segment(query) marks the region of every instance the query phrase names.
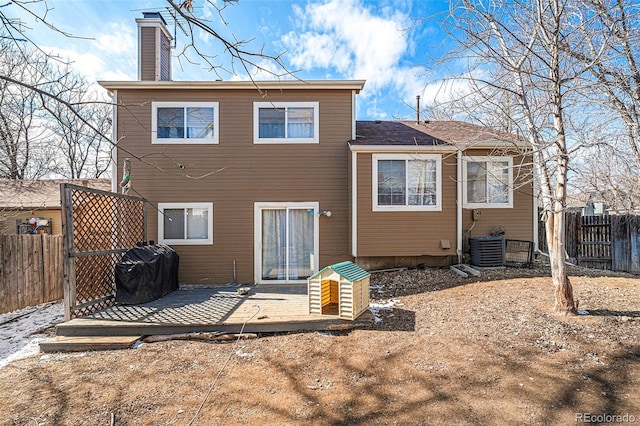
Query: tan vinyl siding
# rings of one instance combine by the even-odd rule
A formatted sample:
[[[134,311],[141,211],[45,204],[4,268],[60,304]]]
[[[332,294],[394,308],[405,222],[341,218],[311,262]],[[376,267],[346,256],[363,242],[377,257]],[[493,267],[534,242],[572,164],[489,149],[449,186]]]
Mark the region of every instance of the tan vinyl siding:
[[[368,153],[357,153],[357,189],[358,207],[357,211],[358,225],[357,231],[358,257],[395,256],[420,256],[424,255],[435,256],[455,255],[456,227],[456,155],[451,153],[442,153],[442,211],[426,212],[373,212],[372,207],[372,155]],[[447,250],[441,248],[440,241],[444,239],[449,240],[452,248]]]
[[[141,27],[140,42],[141,43],[140,60],[141,80],[156,80],[156,33],[158,29],[154,27]]]
[[[332,217],[320,217],[320,268],[350,258],[348,176],[349,151],[347,143],[351,135],[351,90],[311,90],[269,91],[266,98],[256,90],[119,90],[118,128],[120,139],[119,146],[127,151],[119,150],[117,171],[120,175],[124,157],[144,157],[142,161],[132,160],[131,178],[133,189],[155,204],[162,202],[213,202],[213,245],[174,246],[180,255],[180,282],[198,284],[231,282],[233,276],[233,263],[235,259],[239,282],[253,282],[254,262],[254,202],[319,202],[319,210],[332,210]],[[219,103],[219,145],[151,145],[151,101],[206,101]],[[319,102],[319,144],[263,145],[253,143],[253,102],[263,102],[267,99],[276,102]],[[157,211],[150,207],[148,217],[149,239],[157,240]],[[184,169],[178,168],[178,163],[184,165]]]
[[[160,60],[160,72],[159,79],[165,81],[171,80],[171,43],[164,32],[160,32],[161,41]]]
[[[514,171],[513,208],[480,208],[482,214],[469,235],[467,232],[473,224],[471,209],[463,209],[463,236],[471,235],[469,237],[489,236],[498,225],[502,226],[507,230],[505,238],[533,241],[533,186],[531,172],[531,157],[513,157]],[[486,150],[467,150],[463,156],[490,156],[496,154]]]

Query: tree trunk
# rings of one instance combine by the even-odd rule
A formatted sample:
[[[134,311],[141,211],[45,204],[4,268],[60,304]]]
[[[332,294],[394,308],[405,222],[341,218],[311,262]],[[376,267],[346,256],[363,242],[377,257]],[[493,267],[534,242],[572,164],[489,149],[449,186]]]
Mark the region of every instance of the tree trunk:
[[[554,287],[554,294],[555,298],[554,311],[560,314],[567,315],[573,315],[577,314],[577,305],[574,300],[573,291],[566,268],[565,245],[565,231],[566,223],[564,211],[560,210],[548,215],[546,226],[546,230],[550,261],[552,280]]]
[[[547,232],[552,240],[549,249],[552,279],[555,289],[554,293],[555,297],[554,311],[566,315],[576,314],[577,310],[574,300],[572,287],[568,275],[566,265],[566,222],[565,209],[566,205],[569,163],[569,159],[564,122],[563,78],[560,65],[561,61],[560,41],[562,24],[561,15],[562,7],[557,0],[551,3],[551,20],[552,26],[546,31],[544,20],[539,22],[541,28],[545,28],[545,39],[551,60],[549,64],[549,74],[551,101],[550,103],[555,133],[556,159],[556,178],[553,208],[547,223]]]

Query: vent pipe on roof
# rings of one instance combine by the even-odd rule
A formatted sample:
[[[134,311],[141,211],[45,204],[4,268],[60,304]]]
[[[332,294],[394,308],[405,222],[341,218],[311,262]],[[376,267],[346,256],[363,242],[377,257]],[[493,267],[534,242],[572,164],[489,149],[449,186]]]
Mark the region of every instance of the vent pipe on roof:
[[[419,124],[420,122],[420,95],[417,95],[416,98],[416,123]]]

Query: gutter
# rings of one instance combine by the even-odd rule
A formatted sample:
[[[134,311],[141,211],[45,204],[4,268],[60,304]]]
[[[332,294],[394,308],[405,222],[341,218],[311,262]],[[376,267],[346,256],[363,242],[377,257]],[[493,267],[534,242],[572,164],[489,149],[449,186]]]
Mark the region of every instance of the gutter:
[[[402,153],[431,152],[441,153],[444,152],[455,152],[457,148],[450,145],[417,145],[412,144],[402,145],[357,145],[349,143],[349,147],[352,152],[371,153],[393,153],[398,152]]]
[[[364,87],[365,80],[309,80],[305,81],[295,80],[240,81],[180,81],[176,80],[166,81],[152,81],[148,80],[144,81],[137,80],[135,81],[98,81],[99,85],[110,91],[121,89],[217,89],[221,90],[256,89],[265,90],[269,89],[274,90],[291,90],[295,89],[310,90],[325,90],[330,89],[351,90],[358,94]]]

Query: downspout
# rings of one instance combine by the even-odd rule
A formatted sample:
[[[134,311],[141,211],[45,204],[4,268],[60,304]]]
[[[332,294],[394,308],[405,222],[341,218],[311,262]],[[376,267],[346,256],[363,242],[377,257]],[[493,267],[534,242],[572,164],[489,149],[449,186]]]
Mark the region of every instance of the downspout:
[[[351,155],[351,170],[352,174],[351,179],[351,199],[352,239],[351,243],[352,247],[351,252],[354,262],[357,258],[357,205],[358,207],[357,198],[357,153],[352,150],[350,145]],[[351,139],[355,141],[357,136],[356,133],[356,91],[352,89],[352,135]]]
[[[111,95],[112,101],[112,133],[111,137],[112,141],[111,156],[111,191],[118,193],[118,180],[117,169],[118,165],[117,154],[117,90],[114,90]]]
[[[457,195],[456,199],[457,207],[457,239],[456,250],[458,257],[458,263],[462,263],[463,247],[462,243],[463,241],[462,237],[463,231],[462,216],[463,212],[462,205],[462,190],[463,192],[462,183],[462,151],[458,147],[457,154],[457,181],[456,185],[457,189]]]
[[[351,181],[352,191],[351,195],[352,199],[351,207],[352,227],[352,251],[352,255],[355,261],[357,257],[357,210],[358,206],[357,199],[357,187],[358,183],[357,178],[357,152],[352,151],[351,156],[352,167],[351,168],[352,172]]]

